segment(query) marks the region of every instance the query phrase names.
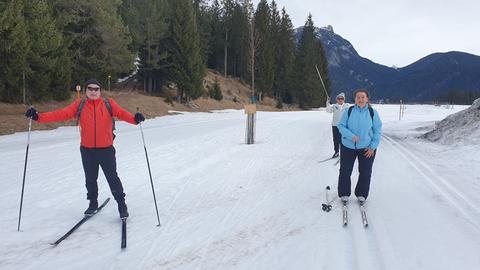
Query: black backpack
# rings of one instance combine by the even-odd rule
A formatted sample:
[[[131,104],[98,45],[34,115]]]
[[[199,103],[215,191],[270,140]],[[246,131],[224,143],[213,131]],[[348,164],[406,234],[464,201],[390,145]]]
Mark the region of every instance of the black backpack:
[[[104,102],[111,117],[112,121],[112,133],[114,132],[115,128],[115,121],[113,115],[112,108],[109,101],[107,97],[103,97]],[[76,115],[77,121],[77,125],[79,125],[80,116],[86,101],[86,99],[83,99],[80,104],[77,111]],[[115,133],[113,137],[115,138]]]

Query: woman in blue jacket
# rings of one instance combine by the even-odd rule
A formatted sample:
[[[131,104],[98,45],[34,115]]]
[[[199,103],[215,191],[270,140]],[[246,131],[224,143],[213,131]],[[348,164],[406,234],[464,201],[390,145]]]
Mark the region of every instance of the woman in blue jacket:
[[[354,92],[355,105],[351,107],[343,114],[338,126],[338,128],[342,136],[342,143],[340,157],[340,168],[338,188],[338,193],[342,201],[346,202],[351,194],[351,175],[355,161],[358,157],[359,177],[355,190],[355,194],[360,202],[364,202],[368,196],[369,192],[372,168],[377,148],[380,142],[382,124],[378,112],[369,105],[369,94],[367,90],[363,89],[359,89]]]

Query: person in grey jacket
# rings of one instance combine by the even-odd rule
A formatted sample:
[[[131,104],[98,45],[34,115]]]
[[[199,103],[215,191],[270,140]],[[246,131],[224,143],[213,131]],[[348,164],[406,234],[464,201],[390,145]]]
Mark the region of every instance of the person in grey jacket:
[[[336,96],[336,104],[330,104],[330,100],[328,97],[326,105],[326,111],[329,113],[333,113],[332,121],[331,126],[332,124],[332,130],[334,149],[334,154],[331,158],[335,158],[339,156],[339,151],[341,140],[341,135],[337,126],[339,122],[344,111],[349,108],[350,105],[347,103],[345,103],[345,94],[342,92]]]

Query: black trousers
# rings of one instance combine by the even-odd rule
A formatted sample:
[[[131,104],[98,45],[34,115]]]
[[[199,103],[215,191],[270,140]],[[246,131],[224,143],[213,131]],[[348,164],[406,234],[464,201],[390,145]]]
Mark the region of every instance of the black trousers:
[[[341,135],[337,126],[332,126],[332,131],[333,139],[334,149],[335,153],[339,152],[339,150],[341,142]]]
[[[125,195],[121,181],[117,174],[116,167],[115,149],[113,146],[106,148],[86,148],[82,146],[80,149],[86,181],[87,197],[88,200],[96,200],[98,196],[98,188],[97,181],[99,169],[99,166],[101,166],[110,188],[113,197],[118,201],[124,201]]]
[[[372,157],[368,158],[364,157],[365,149],[350,149],[342,145],[341,144],[340,161],[340,169],[338,187],[338,193],[339,197],[351,195],[351,176],[354,164],[356,159],[358,158],[358,162],[359,176],[355,191],[355,196],[362,196],[366,198],[368,197],[370,186],[372,169],[376,153],[376,150]]]

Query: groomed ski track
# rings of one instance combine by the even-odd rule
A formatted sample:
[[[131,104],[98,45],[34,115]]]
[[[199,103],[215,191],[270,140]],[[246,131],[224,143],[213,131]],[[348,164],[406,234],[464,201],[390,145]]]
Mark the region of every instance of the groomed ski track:
[[[257,141],[255,145],[243,145],[246,116],[241,111],[227,111],[169,116],[147,121],[144,130],[156,189],[162,227],[156,227],[156,218],[140,134],[137,127],[118,122],[116,145],[119,174],[125,187],[130,214],[128,222],[128,248],[122,252],[119,247],[120,222],[114,201],[54,250],[47,245],[81,216],[86,206],[83,175],[78,146],[78,130],[74,127],[32,133],[21,232],[16,232],[26,133],[0,137],[0,167],[2,174],[0,204],[5,210],[0,219],[0,269],[7,269],[259,269],[349,269],[476,269],[480,263],[480,207],[475,199],[466,195],[460,183],[466,173],[454,179],[440,175],[420,149],[411,149],[390,129],[397,121],[398,106],[377,105],[378,110],[385,124],[384,133],[374,166],[371,194],[366,205],[369,227],[363,228],[360,211],[353,195],[349,200],[349,226],[342,227],[340,202],[335,202],[330,213],[323,212],[321,206],[325,199],[325,186],[332,186],[330,199],[335,195],[339,166],[332,161],[317,163],[324,157],[332,154],[330,115],[322,111],[270,113],[260,112],[257,117]],[[412,106],[409,113],[419,112],[415,124],[422,120],[427,124],[447,114],[443,109],[430,106]],[[100,172],[99,187],[100,200],[110,195],[105,179]],[[356,183],[357,171],[355,167],[351,182]],[[430,111],[436,111],[438,116],[432,117]]]

